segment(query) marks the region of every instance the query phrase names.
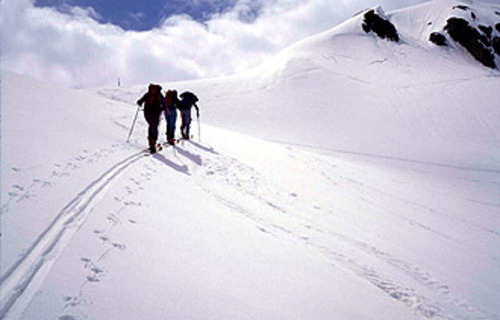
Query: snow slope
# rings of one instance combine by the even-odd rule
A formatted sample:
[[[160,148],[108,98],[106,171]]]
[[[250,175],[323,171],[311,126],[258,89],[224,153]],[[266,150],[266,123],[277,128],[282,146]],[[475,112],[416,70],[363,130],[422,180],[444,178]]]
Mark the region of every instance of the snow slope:
[[[2,150],[0,319],[499,319],[500,265],[500,182],[498,72],[483,68],[458,49],[440,49],[424,43],[417,31],[424,14],[448,8],[450,1],[441,1],[388,15],[404,33],[404,43],[391,44],[360,31],[360,15],[334,29],[296,44],[265,66],[240,76],[163,85],[199,93],[202,112],[201,136],[152,156],[144,156],[146,126],[140,116],[130,144],[124,142],[137,107],[133,103],[146,88],[102,88],[95,93],[55,87],[23,76],[2,72]]]
[[[163,84],[181,90],[188,88],[198,93],[203,102],[203,121],[237,131],[277,141],[345,152],[479,168],[498,168],[500,155],[500,113],[498,109],[500,72],[484,67],[456,44],[452,47],[438,47],[427,40],[430,33],[443,27],[448,17],[462,15],[462,11],[452,8],[461,1],[441,0],[387,14],[401,34],[402,41],[396,44],[365,33],[361,27],[363,15],[359,14],[338,27],[302,41],[283,51],[272,61],[246,74],[224,79],[204,80],[196,82]],[[477,23],[489,25],[500,21],[500,6],[468,1],[468,5],[477,9]],[[101,90],[101,94],[119,96],[130,103],[144,90],[143,86],[124,90],[111,89]]]

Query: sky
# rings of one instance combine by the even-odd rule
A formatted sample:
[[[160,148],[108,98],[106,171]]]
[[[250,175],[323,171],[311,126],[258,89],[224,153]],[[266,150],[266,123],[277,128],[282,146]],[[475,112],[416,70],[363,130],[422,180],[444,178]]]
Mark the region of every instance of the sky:
[[[215,14],[221,14],[232,10],[238,2],[237,0],[194,0],[190,1],[182,0],[130,0],[126,1],[120,0],[36,0],[36,7],[51,7],[56,9],[61,12],[70,13],[72,7],[78,6],[84,8],[92,8],[93,17],[101,23],[110,23],[118,26],[126,30],[145,31],[160,27],[165,18],[175,15],[188,15],[193,19],[201,23],[209,19]],[[257,17],[259,11],[263,6],[261,1],[248,1],[248,9],[240,15],[241,20],[251,21]]]
[[[2,68],[70,87],[94,87],[116,85],[119,78],[122,85],[132,85],[156,82],[187,80],[228,75],[240,72],[256,66],[291,44],[306,37],[332,28],[361,10],[379,5],[388,11],[426,2],[422,0],[149,0],[0,0],[0,29],[2,33]]]

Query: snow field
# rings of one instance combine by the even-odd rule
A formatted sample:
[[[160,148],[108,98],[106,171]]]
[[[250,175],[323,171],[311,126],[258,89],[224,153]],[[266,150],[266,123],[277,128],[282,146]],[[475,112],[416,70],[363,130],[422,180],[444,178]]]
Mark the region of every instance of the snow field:
[[[197,122],[193,122],[194,139],[145,157],[146,127],[141,113],[130,144],[124,142],[137,108],[135,102],[148,86],[85,90],[60,88],[25,77],[2,71],[2,147],[0,319],[332,319],[499,319],[500,233],[500,126],[498,72],[482,68],[458,48],[441,49],[428,45],[425,38],[429,28],[421,24],[431,19],[436,27],[449,16],[449,9],[456,1],[440,1],[388,14],[402,33],[402,44],[391,44],[360,31],[361,16],[357,16],[338,27],[295,44],[267,64],[240,76],[161,85],[165,88],[194,91],[201,98],[201,137],[197,137]],[[480,4],[480,18],[486,21],[488,4]]]

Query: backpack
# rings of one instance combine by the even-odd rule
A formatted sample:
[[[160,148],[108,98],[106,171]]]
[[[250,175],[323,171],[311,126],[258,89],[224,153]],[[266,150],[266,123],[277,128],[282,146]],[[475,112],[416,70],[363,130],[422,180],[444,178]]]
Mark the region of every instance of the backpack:
[[[161,93],[161,89],[162,89],[160,85],[153,84],[149,84],[148,91],[143,98],[145,102],[145,104],[144,109],[145,113],[152,114],[160,113],[163,103],[163,97]],[[153,93],[153,89],[156,89],[156,93]]]
[[[177,100],[177,91],[175,90],[169,90],[166,92],[165,99],[165,107],[169,109],[174,109],[175,107],[175,103]]]
[[[199,101],[197,96],[193,93],[188,91],[184,92],[179,96],[182,98],[180,105],[181,105],[181,110],[185,110],[191,108],[195,103]]]

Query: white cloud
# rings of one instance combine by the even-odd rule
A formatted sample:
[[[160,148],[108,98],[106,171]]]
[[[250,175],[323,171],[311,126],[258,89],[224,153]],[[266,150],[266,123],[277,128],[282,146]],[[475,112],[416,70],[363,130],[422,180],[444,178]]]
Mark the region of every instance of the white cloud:
[[[376,1],[286,0],[262,1],[259,17],[250,21],[241,18],[252,11],[249,0],[240,0],[232,10],[213,17],[202,24],[183,15],[167,18],[159,28],[144,32],[125,31],[117,26],[96,22],[100,17],[92,8],[74,8],[64,14],[53,9],[34,7],[32,0],[2,0],[0,6],[2,41],[2,67],[19,73],[32,75],[41,79],[57,82],[69,86],[96,86],[113,84],[119,76],[124,84],[147,83],[151,81],[180,80],[225,75],[244,70],[257,65],[286,46],[309,35],[325,30],[336,25],[361,9],[381,3]],[[420,0],[408,0],[400,5],[409,5]],[[391,10],[391,1],[385,1]]]
[[[92,18],[96,20],[101,20],[102,16],[91,7],[77,7],[79,6],[73,7],[66,4],[64,6],[66,11],[67,11],[72,15],[76,17],[85,18]]]

